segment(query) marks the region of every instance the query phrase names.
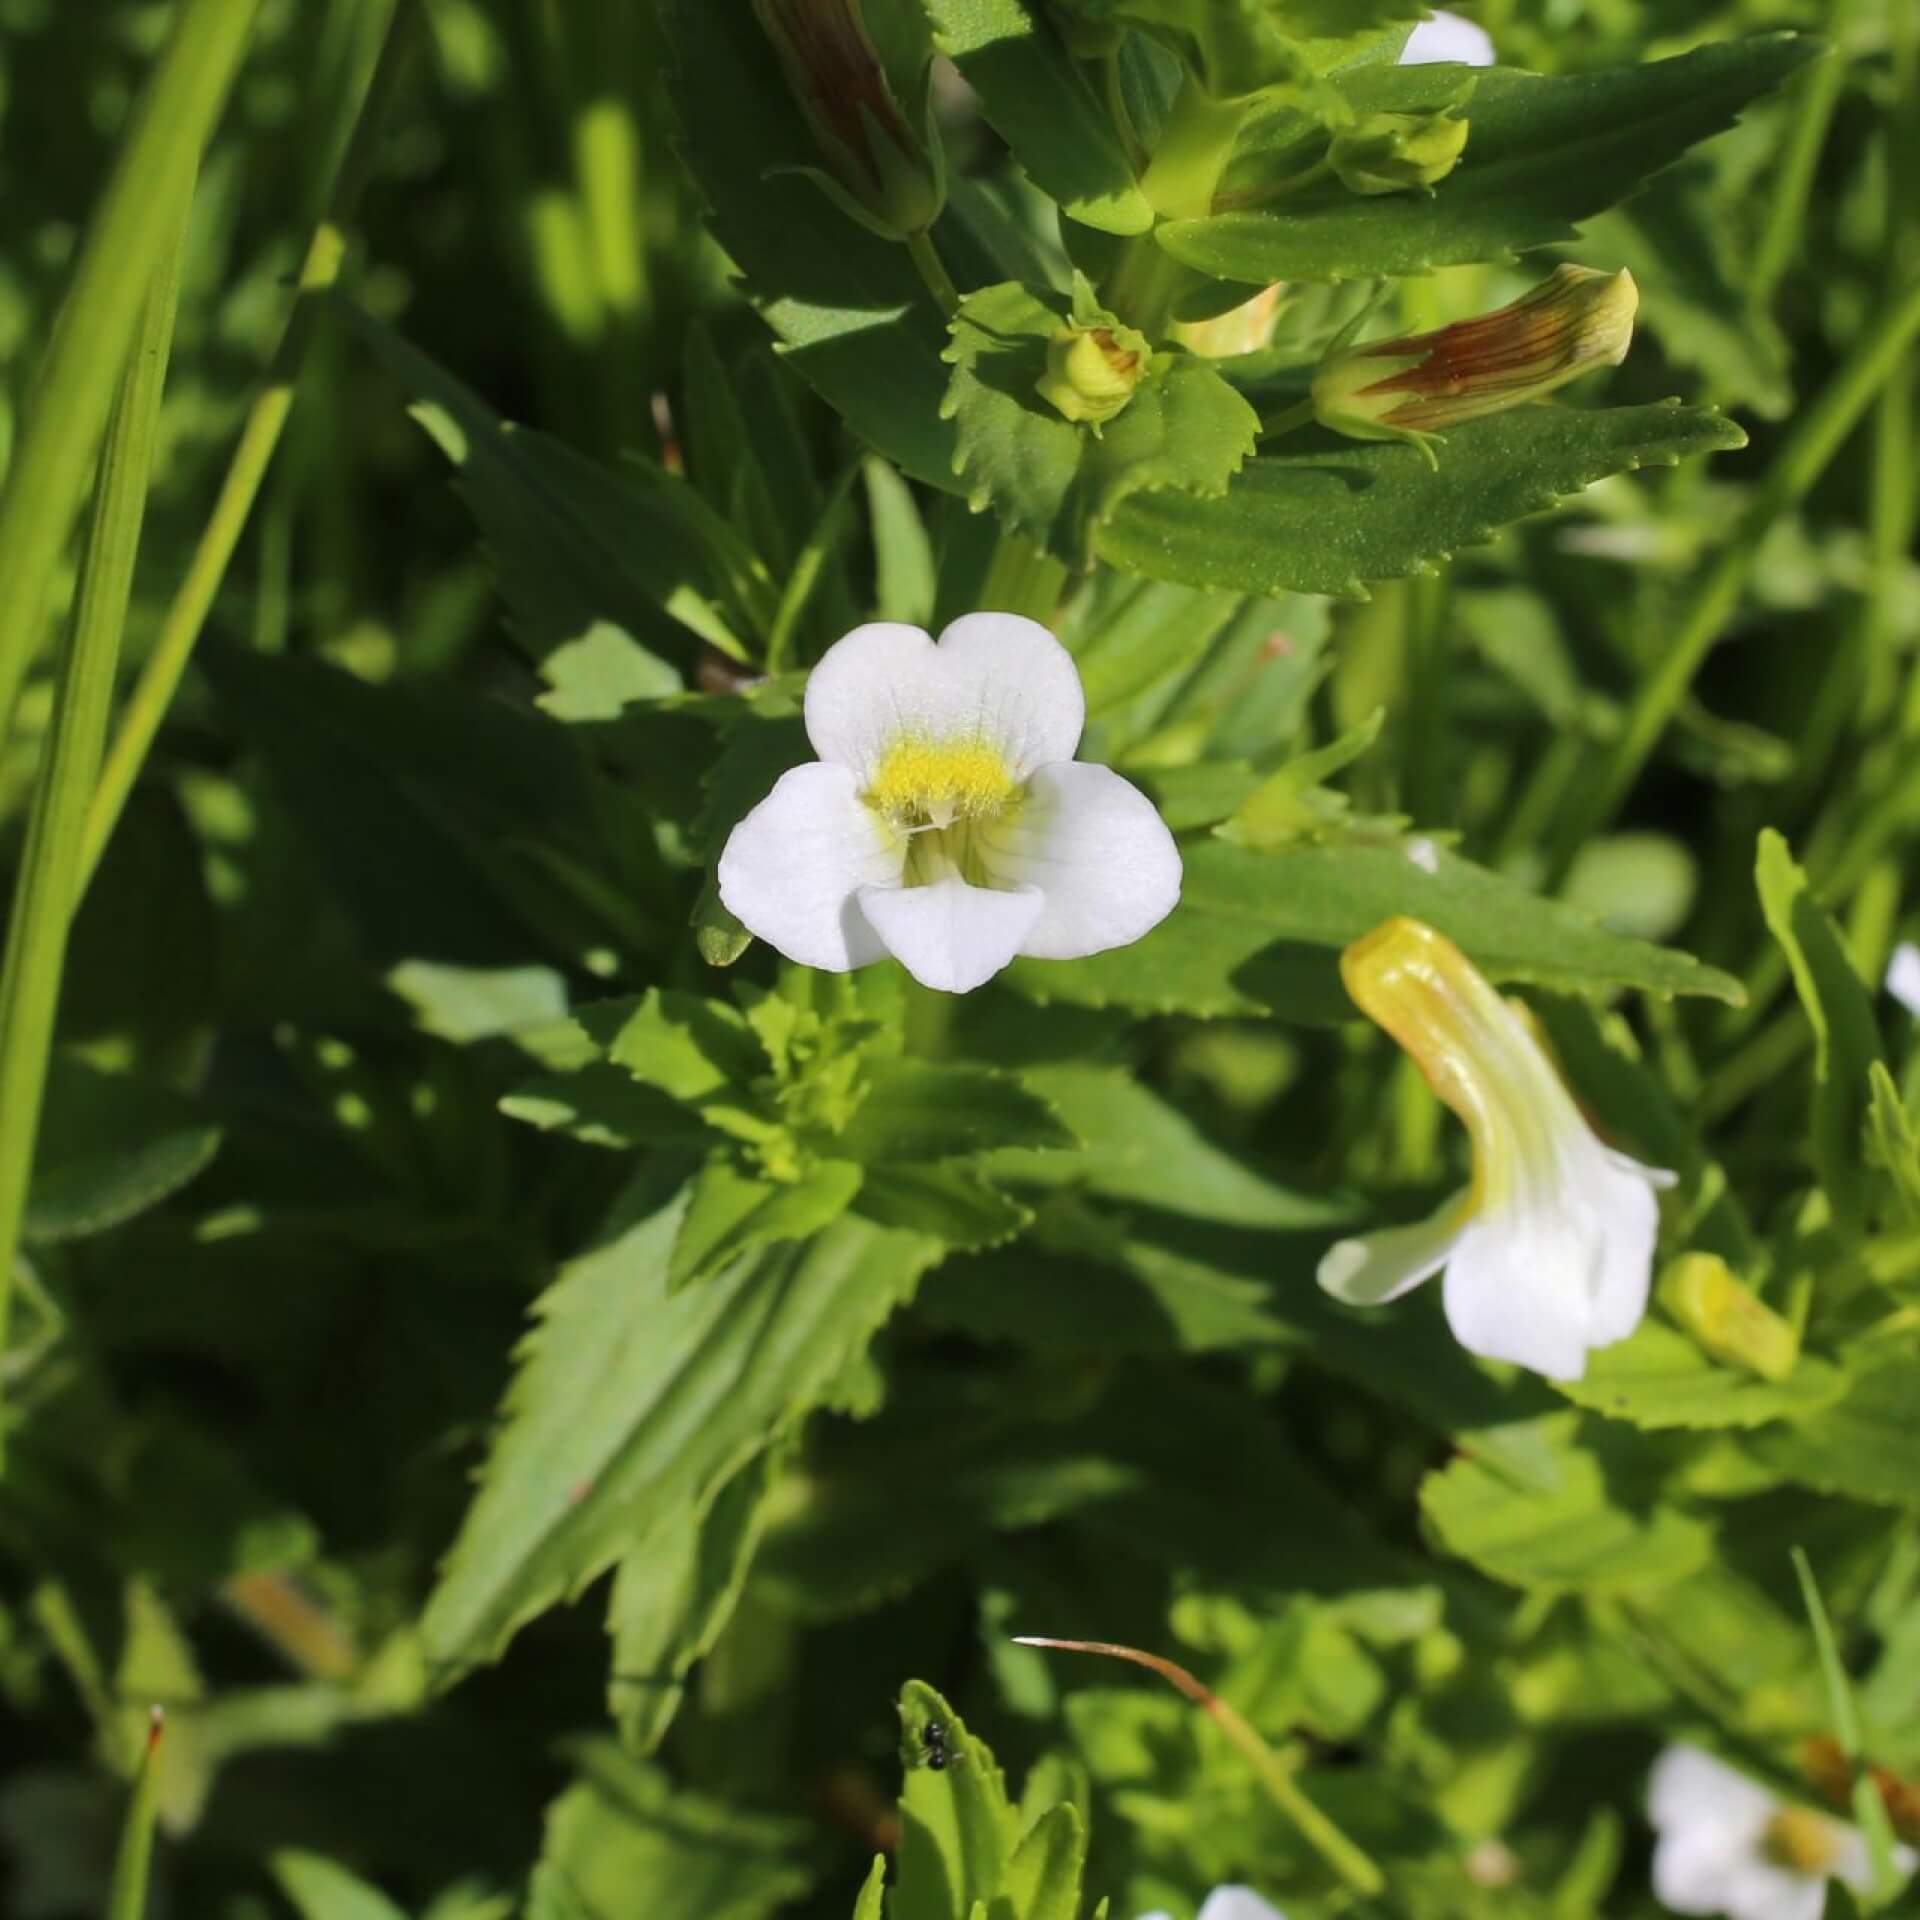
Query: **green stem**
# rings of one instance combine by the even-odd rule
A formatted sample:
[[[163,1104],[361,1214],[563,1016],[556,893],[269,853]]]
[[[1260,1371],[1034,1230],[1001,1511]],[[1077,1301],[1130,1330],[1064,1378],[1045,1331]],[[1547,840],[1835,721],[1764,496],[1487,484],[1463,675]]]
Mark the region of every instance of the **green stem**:
[[[1710,648],[1735,611],[1763,539],[1777,520],[1801,502],[1840,448],[1874,396],[1920,330],[1920,280],[1886,305],[1813,404],[1801,413],[1733,533],[1688,600],[1677,631],[1635,696],[1625,726],[1595,779],[1579,788],[1553,847],[1553,872],[1562,878],[1583,841],[1609,823],[1678,708]]]
[[[82,832],[104,740],[143,516],[178,295],[180,266],[193,186],[188,176],[162,227],[158,270],[142,304],[139,326],[113,403],[67,647],[58,672],[50,733],[41,754],[0,979],[0,1265],[0,1354],[6,1350],[11,1287],[25,1217],[39,1120],[72,919],[82,893]]]
[[[1797,112],[1768,207],[1768,220],[1754,253],[1749,296],[1756,307],[1768,307],[1804,231],[1806,209],[1828,129],[1848,73],[1848,62],[1835,45],[1820,58],[1802,80]],[[1837,44],[1846,29],[1853,0],[1836,0],[1827,31]]]
[[[175,594],[109,750],[86,822],[84,879],[92,878],[172,701],[254,505],[290,412],[298,377],[326,292],[337,282],[346,248],[345,229],[372,163],[381,110],[394,85],[415,0],[404,0],[405,11],[390,14],[386,37],[344,153],[327,208],[311,240],[299,278],[296,295],[262,389],[252,404],[215,506],[181,586]]]
[[[144,1920],[154,1836],[159,1808],[161,1761],[165,1723],[161,1707],[151,1708],[149,1727],[117,1853],[107,1904],[107,1920]]]
[[[1259,432],[1262,439],[1281,436],[1311,423],[1315,417],[1315,405],[1310,395],[1291,405],[1261,417]]]
[[[49,349],[40,367],[0,508],[0,744],[9,735],[20,688],[38,649],[51,586],[69,537],[134,332],[170,230],[172,209],[186,193],[241,57],[260,0],[188,0],[165,50],[141,94],[104,191],[91,217]]]
[[[1200,218],[1210,214],[1215,193],[1251,104],[1250,98],[1219,100],[1208,93],[1190,72],[1182,85],[1152,159],[1141,180],[1141,188],[1156,212],[1167,219]]]
[[[1016,1644],[1048,1649],[1095,1654],[1131,1662],[1159,1675],[1203,1710],[1252,1767],[1268,1795],[1346,1885],[1365,1896],[1383,1892],[1386,1880],[1375,1862],[1300,1790],[1292,1768],[1231,1705],[1175,1662],[1141,1650],[1114,1643],[1016,1635]]]
[[[934,245],[929,232],[923,230],[910,236],[906,244],[915,265],[943,313],[950,318],[958,311],[961,303],[959,294]]]

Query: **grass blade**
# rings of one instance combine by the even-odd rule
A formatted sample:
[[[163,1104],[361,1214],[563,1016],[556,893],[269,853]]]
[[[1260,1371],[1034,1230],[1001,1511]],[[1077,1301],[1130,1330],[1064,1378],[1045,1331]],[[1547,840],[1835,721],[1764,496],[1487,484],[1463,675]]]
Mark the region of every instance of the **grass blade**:
[[[384,106],[404,56],[407,24],[417,0],[385,0],[389,10],[384,39],[364,95],[346,102],[346,118],[352,130],[299,275],[295,298],[263,386],[249,410],[225,479],[184,580],[176,593],[108,751],[86,825],[82,889],[91,880],[164,719],[258,496],[292,407],[297,381],[325,295],[337,283],[346,251],[346,229],[369,171]]]
[[[38,650],[49,592],[68,539],[148,290],[173,227],[169,211],[186,195],[242,54],[260,0],[190,0],[136,107],[104,192],[93,213],[55,332],[38,374],[24,429],[0,504],[0,691],[0,741],[9,733],[20,687]]]
[[[144,1920],[158,1802],[165,1720],[160,1707],[152,1709],[148,1737],[120,1841],[107,1908],[107,1920]]]
[[[188,174],[159,224],[160,263],[146,296],[132,353],[127,357],[109,422],[67,650],[60,667],[51,729],[39,765],[0,979],[0,1158],[0,1353],[5,1351],[12,1278],[25,1210],[71,921],[79,900],[82,833],[102,751],[146,499],[176,307],[193,176]]]

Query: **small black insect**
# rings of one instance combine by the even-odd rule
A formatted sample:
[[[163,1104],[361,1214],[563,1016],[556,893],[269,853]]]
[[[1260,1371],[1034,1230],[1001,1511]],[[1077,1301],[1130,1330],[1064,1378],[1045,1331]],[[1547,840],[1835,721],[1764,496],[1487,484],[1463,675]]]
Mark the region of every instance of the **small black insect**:
[[[947,1743],[947,1730],[939,1720],[929,1720],[921,1731],[925,1754],[925,1764],[929,1769],[936,1772],[945,1770],[952,1758]]]

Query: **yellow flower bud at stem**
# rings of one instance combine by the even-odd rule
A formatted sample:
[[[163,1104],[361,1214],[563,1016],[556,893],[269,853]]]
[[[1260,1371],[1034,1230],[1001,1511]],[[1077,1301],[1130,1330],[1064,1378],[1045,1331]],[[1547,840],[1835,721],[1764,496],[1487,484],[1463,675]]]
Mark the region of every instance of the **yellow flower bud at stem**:
[[[1538,288],[1505,308],[1425,334],[1353,348],[1342,337],[1328,350],[1314,376],[1311,395],[1315,416],[1323,425],[1356,439],[1412,440],[1423,447],[1441,429],[1544,397],[1590,370],[1623,362],[1631,343],[1639,295],[1631,275],[1562,265]]]
[[[1350,191],[1369,196],[1431,188],[1455,168],[1466,148],[1469,131],[1468,120],[1448,113],[1406,113],[1374,112],[1335,134],[1327,152],[1327,165]]]
[[[1659,1297],[1669,1313],[1712,1357],[1776,1383],[1790,1377],[1798,1360],[1799,1338],[1792,1325],[1753,1294],[1718,1255],[1696,1252],[1681,1256],[1668,1267],[1659,1284]]]
[[[1062,328],[1049,343],[1046,372],[1034,383],[1038,393],[1069,421],[1099,427],[1125,409],[1146,370],[1152,349],[1144,334],[1117,324],[1096,326],[1070,325]]]

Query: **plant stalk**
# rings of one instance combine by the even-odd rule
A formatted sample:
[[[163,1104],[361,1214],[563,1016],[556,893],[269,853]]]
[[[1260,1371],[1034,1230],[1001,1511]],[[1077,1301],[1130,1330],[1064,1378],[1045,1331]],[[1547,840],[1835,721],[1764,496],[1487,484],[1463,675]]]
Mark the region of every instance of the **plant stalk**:
[[[1375,1896],[1384,1890],[1385,1879],[1375,1862],[1302,1792],[1289,1765],[1234,1708],[1176,1662],[1122,1644],[1017,1635],[1014,1643],[1038,1648],[1095,1654],[1125,1660],[1156,1673],[1202,1709],[1254,1770],[1269,1796],[1345,1884],[1362,1895]]]

